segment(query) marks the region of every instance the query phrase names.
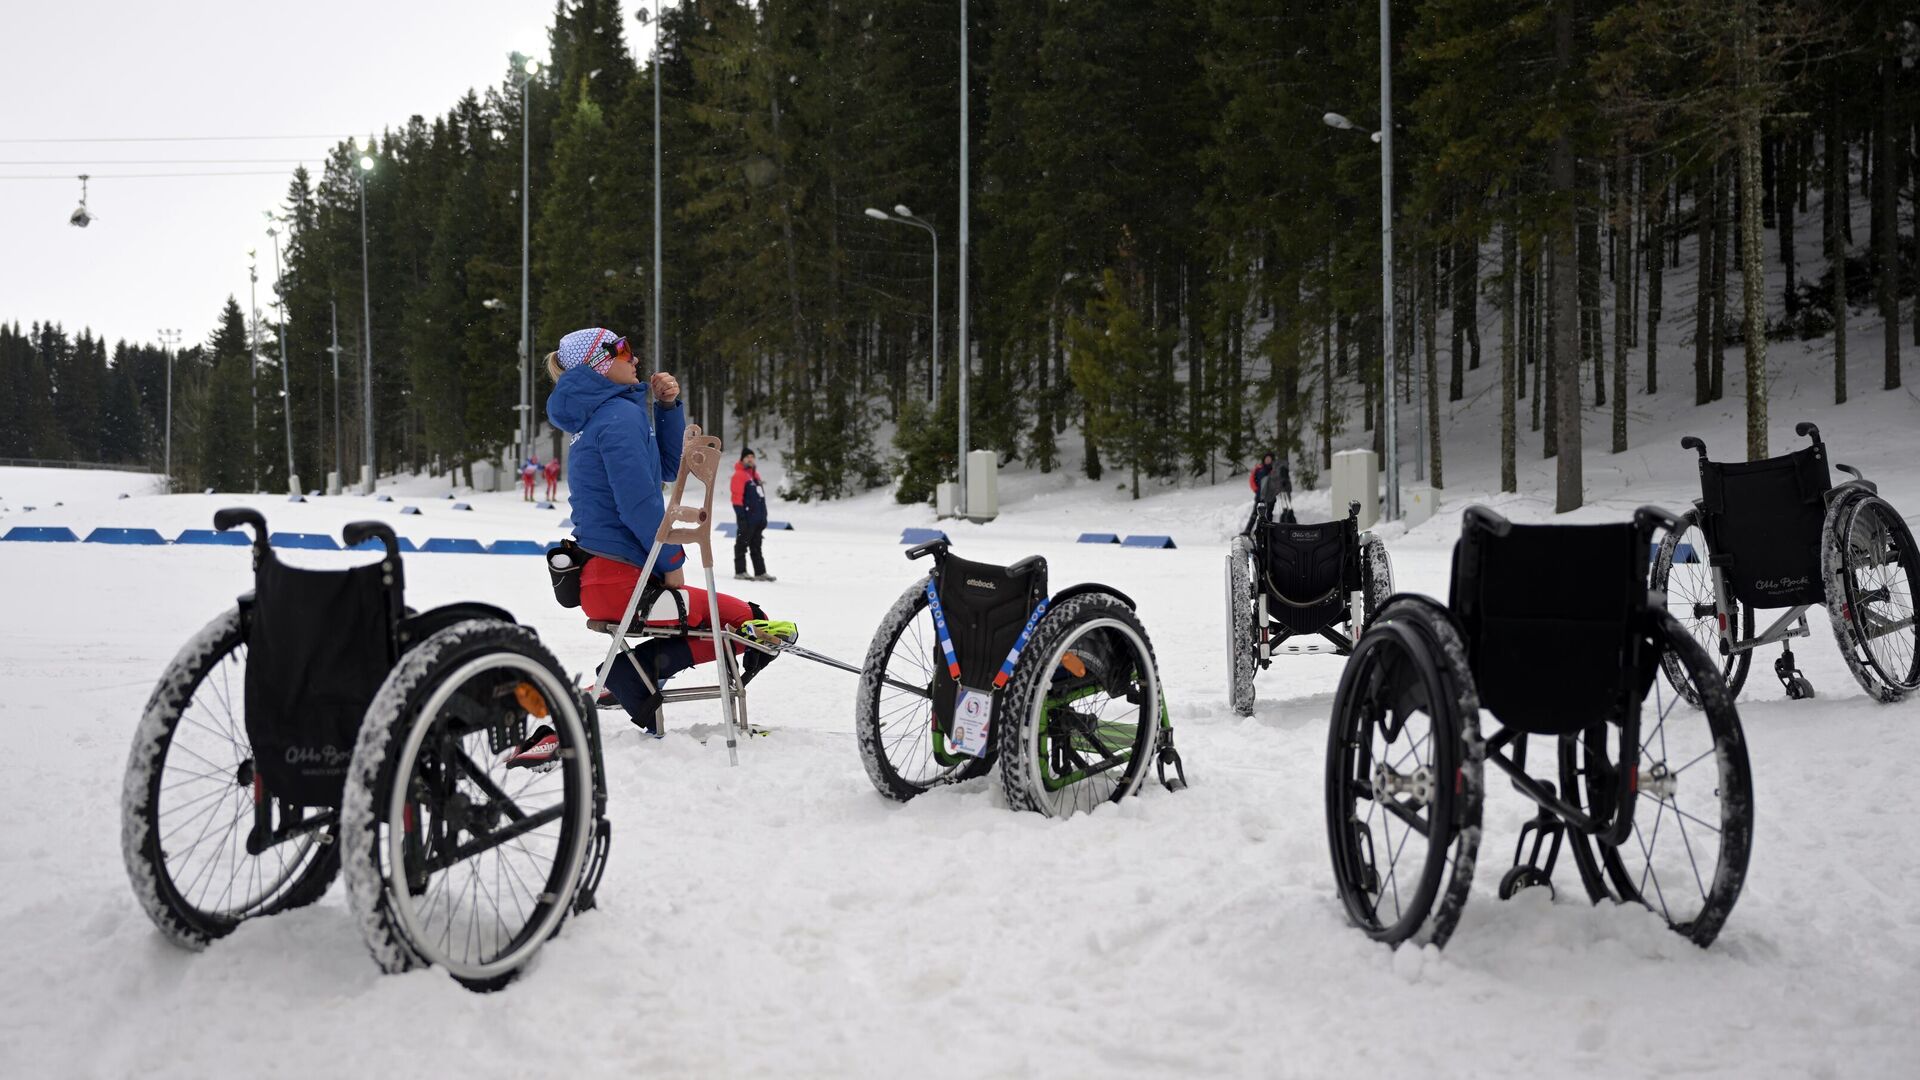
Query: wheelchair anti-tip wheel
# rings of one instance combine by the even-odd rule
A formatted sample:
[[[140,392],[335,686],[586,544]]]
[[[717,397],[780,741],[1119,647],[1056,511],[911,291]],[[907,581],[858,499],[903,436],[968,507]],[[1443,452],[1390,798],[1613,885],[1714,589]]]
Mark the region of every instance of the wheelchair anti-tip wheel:
[[[1237,715],[1251,717],[1255,701],[1256,647],[1256,614],[1257,600],[1253,585],[1253,566],[1255,555],[1252,542],[1247,536],[1236,536],[1232,543],[1226,566],[1227,648],[1230,706]]]
[[[494,990],[511,982],[564,920],[582,878],[595,828],[595,771],[585,701],[532,630],[501,621],[475,619],[440,630],[407,654],[383,684],[362,725],[345,788],[341,841],[351,906],[375,960],[390,974],[425,965],[438,965],[473,990]],[[547,772],[507,768],[503,762],[533,725],[550,726],[559,740],[558,765]]]
[[[1920,687],[1920,650],[1916,650],[1914,571],[1920,564],[1912,532],[1894,508],[1878,496],[1857,492],[1837,500],[1829,510],[1823,532],[1822,563],[1827,595],[1826,605],[1839,646],[1850,670],[1869,695],[1882,702],[1896,701]]]
[[[340,868],[332,830],[323,825],[250,850],[260,792],[245,721],[246,621],[237,607],[214,619],[179,651],[153,691],[139,724],[125,773],[122,801],[122,851],[136,897],[160,930],[177,945],[196,950],[231,932],[244,919],[268,915],[313,903],[324,894]],[[298,809],[277,804],[282,814]]]
[[[1666,532],[1655,555],[1650,580],[1651,588],[1665,592],[1669,613],[1711,657],[1720,656],[1720,638],[1714,574],[1710,561],[1711,552],[1706,536],[1699,523],[1699,512],[1696,508],[1679,516],[1680,527]],[[1669,686],[1697,709],[1702,703],[1695,698],[1692,680],[1679,653],[1670,649],[1662,654],[1661,665]],[[1730,699],[1737,697],[1747,677],[1754,652],[1746,648],[1721,657],[1718,664]],[[1728,601],[1734,608],[1729,617],[1741,642],[1754,638],[1754,610],[1729,594]]]
[[[1150,771],[1160,727],[1162,693],[1151,645],[1133,609],[1116,595],[1097,591],[1078,594],[1049,609],[1036,627],[1001,696],[1000,715],[995,718],[1003,790],[1010,806],[1062,818],[1135,793]]]
[[[1470,887],[1478,851],[1483,793],[1484,748],[1478,726],[1478,703],[1462,642],[1442,607],[1409,597],[1386,606],[1355,648],[1336,691],[1327,757],[1327,822],[1336,886],[1352,922],[1377,941],[1443,945],[1455,927]]]
[[[1751,847],[1753,812],[1751,771],[1740,722],[1719,667],[1691,633],[1674,618],[1657,616],[1666,660],[1685,673],[1684,689],[1678,692],[1656,678],[1642,708],[1632,837],[1613,847],[1570,828],[1566,834],[1590,898],[1642,903],[1663,917],[1672,928],[1702,947],[1711,943],[1724,924],[1744,882]],[[1614,817],[1623,728],[1611,723],[1560,738],[1561,792],[1573,806],[1605,821]],[[1678,708],[1680,702],[1698,703],[1696,708]]]
[[[932,699],[939,645],[927,597],[925,578],[919,579],[899,596],[877,628],[864,662],[856,696],[855,723],[858,744],[867,773],[878,791],[890,798],[905,801],[932,788],[985,775],[993,765],[993,744],[984,757],[975,758],[951,748],[934,720]]]

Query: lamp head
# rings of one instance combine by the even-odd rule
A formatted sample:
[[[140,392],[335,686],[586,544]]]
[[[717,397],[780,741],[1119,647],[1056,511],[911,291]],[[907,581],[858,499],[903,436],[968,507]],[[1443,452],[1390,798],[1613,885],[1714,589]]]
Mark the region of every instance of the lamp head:
[[[864,210],[866,215],[876,220],[888,220],[889,216],[886,212],[878,209],[869,207]]]
[[[363,155],[359,158],[359,165],[363,172],[370,172],[374,167],[374,160],[371,156]]]
[[[911,210],[903,204],[897,204],[894,208],[895,213],[903,217],[913,217]]]

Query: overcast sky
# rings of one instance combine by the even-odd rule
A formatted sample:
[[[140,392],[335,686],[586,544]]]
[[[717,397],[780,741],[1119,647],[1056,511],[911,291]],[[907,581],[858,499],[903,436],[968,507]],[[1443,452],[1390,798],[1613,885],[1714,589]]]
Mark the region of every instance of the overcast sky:
[[[75,334],[84,326],[111,340],[158,342],[158,328],[181,328],[183,344],[206,340],[228,295],[248,307],[248,248],[258,249],[260,307],[272,297],[273,251],[263,211],[280,208],[294,166],[303,161],[314,173],[339,135],[400,127],[410,115],[443,113],[469,88],[493,84],[516,49],[546,58],[553,0],[202,0],[185,6],[137,0],[0,0],[0,32],[9,68],[0,97],[0,311],[0,322],[55,321]],[[21,140],[237,136],[317,136],[273,141],[55,142]],[[83,172],[92,174],[87,202],[96,220],[86,229],[69,226]],[[638,55],[651,44],[630,12],[651,0],[623,0],[629,48]],[[268,175],[114,180],[112,173],[262,172]]]

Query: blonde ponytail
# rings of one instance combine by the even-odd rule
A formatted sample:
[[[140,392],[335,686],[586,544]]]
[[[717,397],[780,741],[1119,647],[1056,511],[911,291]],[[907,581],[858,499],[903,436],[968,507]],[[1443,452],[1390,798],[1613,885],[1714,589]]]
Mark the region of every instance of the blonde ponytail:
[[[564,373],[560,365],[557,352],[550,352],[546,357],[546,368],[552,380],[557,381]]]

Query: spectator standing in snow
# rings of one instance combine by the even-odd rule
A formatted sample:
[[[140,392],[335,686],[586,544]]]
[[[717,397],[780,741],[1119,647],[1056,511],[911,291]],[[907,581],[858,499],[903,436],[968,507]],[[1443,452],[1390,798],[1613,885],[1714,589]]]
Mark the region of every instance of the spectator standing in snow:
[[[767,505],[763,481],[757,471],[755,455],[750,448],[743,448],[731,480],[731,501],[736,518],[736,534],[733,555],[735,577],[749,580],[774,581],[774,577],[767,573],[762,550],[762,542],[768,519]],[[749,553],[753,564],[753,574],[746,573]]]
[[[1263,455],[1261,460],[1250,473],[1249,480],[1250,489],[1258,496],[1261,490],[1261,484],[1272,470],[1274,466],[1274,455],[1269,451]]]
[[[557,454],[545,464],[546,500],[552,502],[557,496],[557,483],[561,473],[561,463]]]

